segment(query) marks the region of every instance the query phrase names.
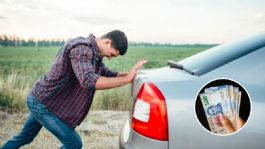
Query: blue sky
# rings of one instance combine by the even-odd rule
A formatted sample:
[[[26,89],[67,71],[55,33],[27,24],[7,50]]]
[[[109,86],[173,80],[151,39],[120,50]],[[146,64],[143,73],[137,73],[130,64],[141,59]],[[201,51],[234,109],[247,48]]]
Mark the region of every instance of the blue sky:
[[[86,36],[90,33],[94,33],[94,35],[99,36],[113,29],[119,29],[124,31],[127,35],[130,41],[156,42],[165,43],[223,43],[259,33],[265,31],[265,0],[0,0],[0,34],[16,35],[23,38],[29,38],[31,37],[40,39],[47,38],[61,38],[66,39],[78,36]]]

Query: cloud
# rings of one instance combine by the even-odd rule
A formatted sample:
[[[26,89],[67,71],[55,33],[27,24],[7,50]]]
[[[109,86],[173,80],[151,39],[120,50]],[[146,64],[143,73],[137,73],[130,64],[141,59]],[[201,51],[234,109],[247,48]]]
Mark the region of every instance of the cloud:
[[[99,25],[114,24],[123,24],[127,22],[126,20],[118,19],[110,18],[106,17],[92,16],[74,16],[73,19],[79,22],[88,23],[86,24],[95,25]]]
[[[258,13],[254,16],[254,18],[255,20],[261,23],[265,23],[265,12],[260,12]]]
[[[238,0],[224,0],[216,2],[209,0],[202,2],[195,0],[137,0],[132,1],[128,0],[99,0],[95,1],[85,0],[15,0],[0,0],[0,25],[1,31],[7,34],[16,34],[22,37],[34,37],[38,38],[63,37],[69,38],[75,36],[84,35],[86,30],[94,33],[103,34],[107,31],[118,28],[126,32],[132,41],[163,42],[181,43],[194,42],[201,42],[222,43],[234,38],[253,33],[263,31],[265,26],[265,0],[259,0],[246,1]]]
[[[6,0],[0,0],[0,4],[4,4],[7,3]]]
[[[41,9],[37,6],[33,5],[26,5],[25,7],[29,9],[34,10]]]
[[[7,18],[3,16],[0,16],[1,21],[2,20]]]

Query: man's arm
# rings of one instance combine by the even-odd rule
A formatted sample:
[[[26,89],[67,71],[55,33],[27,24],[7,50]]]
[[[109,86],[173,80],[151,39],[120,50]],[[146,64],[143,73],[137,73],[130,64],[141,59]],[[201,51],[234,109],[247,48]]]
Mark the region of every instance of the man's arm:
[[[119,73],[118,73],[117,77],[100,77],[97,81],[95,87],[96,85],[96,89],[100,90],[113,88],[121,86],[132,82],[137,72],[141,67],[141,66],[147,62],[147,60],[143,59],[141,60],[139,60],[130,71],[129,73],[123,73],[125,72]]]
[[[91,89],[95,89],[95,86],[96,82],[100,77],[101,76],[95,73],[93,65],[92,66],[91,61],[93,58],[93,53],[92,49],[87,46],[82,44],[77,46],[71,50],[69,56],[73,70],[80,84],[83,88]]]
[[[117,77],[122,77],[128,75],[128,73],[126,72],[119,72],[117,75]]]
[[[121,77],[101,77],[97,80],[96,84],[96,88],[97,90],[101,90],[113,88],[117,87],[130,83],[130,80],[125,76]]]
[[[128,74],[124,73],[119,73],[117,76],[119,77],[107,77],[99,76],[99,75],[95,73],[93,66],[92,66],[90,61],[92,60],[93,54],[91,49],[84,45],[80,45],[75,48],[71,50],[70,55],[69,55],[74,72],[80,83],[84,88],[95,88],[99,90],[107,89],[121,86],[130,83],[134,78],[134,77],[143,64],[147,62],[146,60],[142,60],[138,61]]]

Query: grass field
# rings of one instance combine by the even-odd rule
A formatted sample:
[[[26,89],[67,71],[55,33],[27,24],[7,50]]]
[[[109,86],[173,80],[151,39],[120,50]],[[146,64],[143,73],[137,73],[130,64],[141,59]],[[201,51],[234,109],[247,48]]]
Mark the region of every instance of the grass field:
[[[25,104],[24,99],[32,85],[37,80],[48,71],[51,64],[60,47],[0,47],[0,108],[17,109],[21,110],[25,109]],[[129,71],[136,61],[141,58],[146,58],[149,62],[142,68],[145,69],[157,68],[167,65],[167,60],[173,60],[177,61],[201,51],[206,48],[197,47],[193,47],[183,47],[179,48],[173,47],[130,47],[126,55],[114,58],[110,61],[105,59],[106,66],[115,71]],[[92,105],[92,109],[119,110],[128,110],[128,103],[130,96],[130,84],[119,88],[102,91],[97,91]]]

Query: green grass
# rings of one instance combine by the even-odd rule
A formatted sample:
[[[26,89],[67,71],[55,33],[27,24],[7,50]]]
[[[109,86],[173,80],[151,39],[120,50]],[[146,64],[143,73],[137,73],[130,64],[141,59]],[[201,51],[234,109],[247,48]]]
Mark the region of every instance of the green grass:
[[[25,103],[24,99],[34,82],[37,80],[48,71],[50,66],[60,47],[0,47],[0,107],[5,108],[25,109]],[[170,47],[130,47],[126,55],[115,58],[111,60],[105,60],[106,66],[115,71],[129,71],[132,66],[141,58],[145,58],[149,61],[142,69],[146,69],[162,67],[167,65],[167,60],[179,60],[204,50],[204,48],[198,47],[184,47],[180,48]],[[125,86],[109,90],[97,91],[92,106],[93,109],[120,110],[128,110],[128,102],[130,99],[130,84]]]

